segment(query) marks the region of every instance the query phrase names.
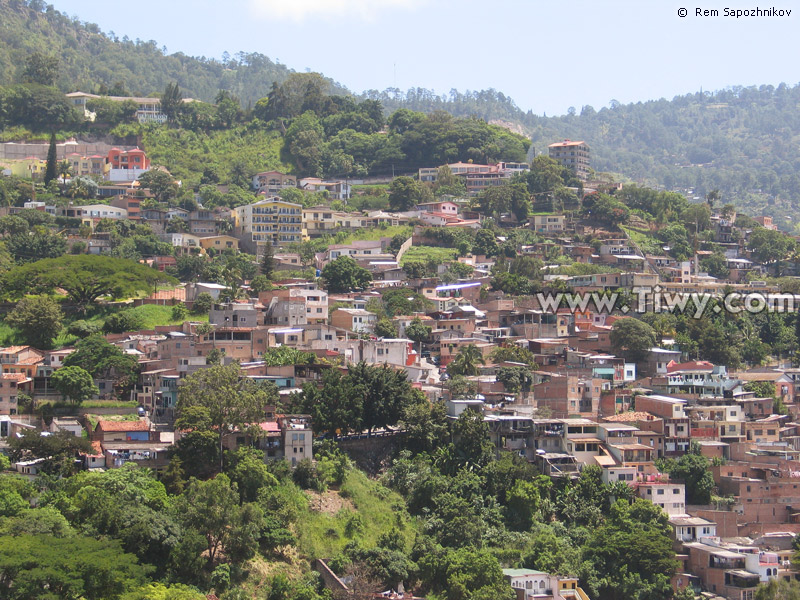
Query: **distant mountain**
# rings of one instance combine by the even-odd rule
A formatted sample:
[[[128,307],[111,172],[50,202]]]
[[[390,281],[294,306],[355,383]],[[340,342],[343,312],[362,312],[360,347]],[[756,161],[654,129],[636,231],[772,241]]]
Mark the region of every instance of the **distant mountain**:
[[[16,81],[27,57],[34,51],[42,51],[59,58],[60,70],[57,86],[65,91],[95,91],[121,85],[131,95],[148,95],[162,92],[168,83],[177,82],[185,97],[192,97],[211,102],[220,89],[230,90],[247,107],[268,94],[273,83],[285,80],[291,70],[258,53],[240,53],[226,62],[213,59],[191,57],[179,52],[169,55],[153,41],[110,38],[101,32],[97,25],[73,19],[40,0],[0,0],[0,85],[7,85]],[[342,87],[335,84],[336,90],[345,91]]]

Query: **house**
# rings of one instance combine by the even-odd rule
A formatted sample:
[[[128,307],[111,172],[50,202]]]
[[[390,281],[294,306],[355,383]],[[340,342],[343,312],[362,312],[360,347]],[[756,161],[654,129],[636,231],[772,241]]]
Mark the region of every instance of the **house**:
[[[350,199],[351,187],[348,182],[339,180],[333,181],[325,181],[321,179],[312,177],[306,177],[299,181],[298,187],[304,191],[319,192],[326,192],[330,200],[345,200]]]
[[[361,309],[338,308],[331,313],[330,322],[333,326],[359,333],[370,333],[374,331],[375,324],[377,323],[377,314]]]
[[[102,98],[113,101],[120,102],[133,101],[137,106],[136,117],[139,123],[152,123],[163,124],[167,122],[167,115],[161,111],[160,102],[159,98],[134,97],[114,96],[100,96],[79,91],[66,94],[67,99],[77,108],[83,111],[86,119],[92,121],[95,119],[95,114],[87,109],[87,102],[94,99]],[[184,102],[191,101],[190,99],[183,99]]]
[[[544,214],[542,215],[535,215],[529,218],[529,223],[531,228],[538,233],[560,233],[564,231],[565,227],[565,215]]]
[[[93,435],[94,439],[103,442],[147,441],[151,440],[151,423],[146,419],[141,419],[134,421],[109,421],[100,419],[95,427]]]
[[[436,202],[419,203],[416,208],[421,212],[430,213],[438,213],[443,215],[457,217],[459,208],[456,203],[449,201],[440,201]]]
[[[205,251],[212,249],[219,251],[230,249],[239,250],[239,239],[235,237],[227,235],[213,235],[211,236],[201,237],[197,238],[200,247]]]
[[[66,417],[54,417],[49,428],[52,433],[57,433],[61,431],[65,431],[70,433],[75,436],[80,437],[82,434],[84,429],[80,422],[76,418]]]
[[[18,396],[23,387],[28,386],[33,380],[22,373],[2,373],[0,376],[0,415],[14,415],[18,414]]]
[[[284,189],[297,187],[297,181],[295,176],[282,173],[278,171],[266,171],[255,174],[252,179],[252,187],[257,193],[269,196],[274,196],[278,195],[280,191]]]
[[[589,600],[589,596],[579,587],[577,578],[557,576],[538,571],[526,569],[503,569],[503,574],[515,593],[517,600]]]
[[[690,424],[685,408],[688,402],[684,399],[660,395],[638,395],[635,400],[636,411],[649,413],[660,418],[654,420],[640,421],[639,426],[642,430],[657,431],[663,435],[663,442],[664,454],[669,457],[681,455],[688,451],[690,439]]]
[[[686,506],[685,485],[681,483],[647,481],[642,483],[637,484],[636,492],[639,497],[648,500],[661,508],[665,513],[671,517],[675,517],[686,516]]]

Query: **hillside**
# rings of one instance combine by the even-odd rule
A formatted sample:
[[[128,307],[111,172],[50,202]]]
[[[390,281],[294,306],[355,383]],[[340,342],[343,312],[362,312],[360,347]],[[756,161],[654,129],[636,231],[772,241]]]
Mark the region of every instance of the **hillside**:
[[[277,64],[262,54],[239,52],[226,63],[213,59],[191,57],[179,52],[167,55],[155,41],[109,38],[93,23],[76,21],[40,0],[0,0],[0,82],[1,86],[17,81],[25,60],[32,52],[40,51],[59,58],[59,74],[56,84],[64,91],[97,91],[102,85],[108,90],[119,84],[130,95],[148,95],[162,92],[168,83],[177,82],[185,96],[211,101],[220,89],[230,90],[246,107],[267,95],[273,82],[281,82],[292,72],[286,66]]]
[[[387,109],[408,108],[422,112],[445,111],[457,116],[474,115],[486,120],[501,120],[519,124],[530,137],[537,154],[545,152],[547,144],[563,139],[583,139],[591,146],[593,167],[597,170],[614,172],[639,182],[702,196],[714,189],[721,190],[724,203],[732,202],[754,214],[766,214],[780,219],[779,224],[786,229],[793,226],[791,218],[800,203],[797,169],[800,164],[800,119],[797,109],[800,98],[800,86],[736,87],[720,91],[689,94],[673,98],[624,105],[612,101],[611,106],[596,110],[589,105],[557,117],[538,116],[520,109],[512,99],[494,90],[438,95],[427,89],[368,91],[362,97],[381,101]]]
[[[387,116],[400,107],[426,113],[445,111],[459,117],[475,117],[492,122],[499,122],[530,137],[535,153],[542,154],[548,144],[561,139],[583,139],[591,145],[595,170],[613,172],[631,180],[700,197],[714,189],[720,189],[723,203],[732,203],[751,214],[769,214],[782,229],[794,229],[794,215],[800,202],[800,179],[796,173],[800,164],[800,118],[796,109],[800,101],[800,86],[781,86],[741,87],[624,105],[612,101],[610,107],[570,109],[569,114],[555,117],[539,116],[519,108],[510,97],[494,90],[438,95],[428,89],[366,91],[359,98],[380,101]],[[57,84],[61,90],[123,90],[131,94],[160,93],[169,82],[177,82],[185,96],[211,101],[220,89],[229,90],[247,108],[269,93],[274,82],[282,83],[293,72],[258,53],[240,53],[226,62],[176,53],[167,55],[155,41],[116,39],[103,34],[96,25],[75,20],[38,0],[0,0],[0,86],[18,81],[26,58],[35,50],[60,58]],[[381,161],[379,172],[391,172],[393,165],[410,170],[417,166],[396,156]],[[253,168],[280,167],[280,161],[274,158],[253,164]],[[344,87],[332,83],[332,94],[348,93]]]

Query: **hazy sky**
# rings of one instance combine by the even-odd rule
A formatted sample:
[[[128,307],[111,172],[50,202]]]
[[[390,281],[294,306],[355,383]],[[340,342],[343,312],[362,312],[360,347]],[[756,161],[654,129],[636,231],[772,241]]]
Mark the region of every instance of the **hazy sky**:
[[[800,0],[770,0],[768,7],[793,11],[789,17],[724,17],[724,8],[753,9],[760,0],[710,0],[705,4],[688,4],[688,0],[143,0],[118,9],[106,0],[50,0],[56,9],[132,39],[154,40],[172,52],[219,58],[223,52],[260,52],[298,71],[319,71],[357,92],[367,89],[426,87],[440,93],[494,88],[512,97],[521,108],[551,115],[588,104],[600,109],[614,99],[624,103],[737,85],[796,84],[800,79],[795,43],[800,32]],[[696,8],[719,10],[719,17],[696,17]],[[688,17],[678,17],[680,8],[687,8]]]

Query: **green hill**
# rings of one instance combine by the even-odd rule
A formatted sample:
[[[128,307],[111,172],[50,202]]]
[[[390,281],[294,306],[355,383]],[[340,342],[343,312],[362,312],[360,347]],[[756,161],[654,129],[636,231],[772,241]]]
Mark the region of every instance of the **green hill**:
[[[363,97],[381,101],[387,109],[406,108],[426,112],[441,110],[457,116],[474,115],[486,120],[500,120],[519,125],[531,138],[536,154],[546,153],[548,144],[564,139],[584,140],[592,147],[592,165],[596,170],[616,172],[641,183],[683,191],[690,195],[702,196],[714,189],[721,190],[724,203],[731,202],[754,214],[766,214],[780,219],[778,223],[785,228],[793,226],[792,216],[800,205],[800,178],[797,173],[800,166],[800,86],[781,86],[737,87],[711,93],[705,92],[625,105],[615,102],[599,110],[586,106],[557,117],[538,116],[520,109],[511,98],[493,90],[439,96],[428,90],[417,88],[404,93],[394,90],[364,92]]]
[[[131,95],[148,95],[162,92],[168,83],[177,82],[185,96],[211,101],[220,89],[229,90],[247,106],[267,95],[273,82],[281,82],[293,71],[258,53],[239,53],[225,63],[214,59],[191,57],[179,52],[167,55],[154,41],[150,41],[111,38],[101,32],[96,24],[75,20],[39,0],[0,0],[0,85],[7,85],[17,81],[28,56],[37,51],[59,58],[58,87],[64,91],[95,91],[99,89],[123,89]]]
[[[624,105],[613,101],[610,107],[570,109],[569,114],[550,118],[521,110],[510,97],[494,90],[461,93],[454,90],[444,97],[425,89],[366,91],[359,97],[380,101],[387,115],[400,107],[426,113],[445,111],[459,117],[477,117],[486,121],[500,121],[530,137],[536,154],[544,153],[548,144],[564,139],[584,139],[592,148],[592,166],[599,171],[613,172],[638,182],[701,197],[715,188],[722,192],[722,203],[732,203],[752,214],[771,215],[783,229],[792,229],[800,198],[800,86],[739,87]],[[226,62],[176,53],[167,55],[155,41],[116,39],[103,34],[96,25],[68,17],[40,0],[0,0],[0,86],[19,81],[27,58],[36,51],[59,58],[58,87],[62,90],[109,91],[143,95],[162,92],[168,83],[176,81],[185,95],[211,102],[220,89],[230,90],[246,108],[268,94],[274,82],[283,83],[292,71],[257,53],[240,53]],[[379,166],[367,165],[369,172],[391,172],[391,166],[412,170],[423,157],[403,163],[403,157],[393,155]],[[259,140],[258,156],[269,154],[269,160],[259,160],[256,168],[281,166],[272,140]],[[332,84],[333,94],[348,93],[341,85]],[[409,148],[402,149],[410,157]]]

